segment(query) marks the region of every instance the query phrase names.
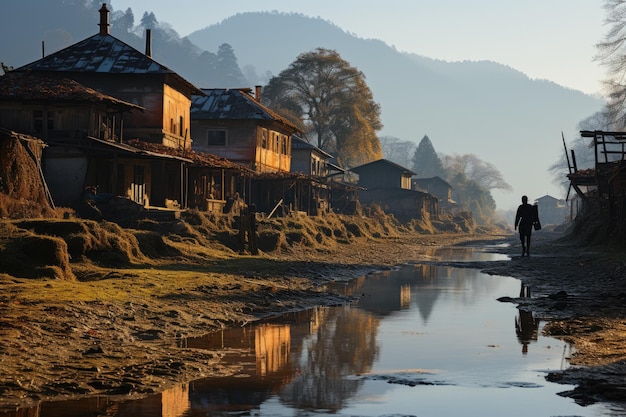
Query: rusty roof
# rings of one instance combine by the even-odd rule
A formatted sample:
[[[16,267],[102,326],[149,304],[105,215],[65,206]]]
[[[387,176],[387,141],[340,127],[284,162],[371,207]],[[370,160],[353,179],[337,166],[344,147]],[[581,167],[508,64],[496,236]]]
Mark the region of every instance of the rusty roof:
[[[52,78],[28,72],[16,72],[12,71],[0,77],[0,100],[17,100],[21,101],[34,100],[38,101],[45,100],[50,100],[70,102],[82,102],[103,103],[128,108],[143,109],[143,107],[127,102],[99,92],[67,78]]]
[[[109,34],[104,35],[96,34],[81,41],[31,63],[14,70],[23,71],[27,70],[38,71],[77,73],[104,73],[148,75],[157,75],[170,76],[189,88],[193,94],[202,94],[200,90],[175,72],[129,45]]]
[[[135,148],[152,152],[189,159],[195,164],[206,167],[229,169],[234,169],[242,172],[243,173],[252,173],[252,171],[244,166],[231,161],[222,157],[213,154],[202,152],[197,152],[190,149],[182,150],[184,149],[173,148],[160,144],[142,141],[138,139],[134,139],[127,141],[127,144]]]
[[[298,127],[290,121],[256,100],[249,93],[250,89],[244,88],[239,89],[201,89],[205,96],[192,96],[191,118],[198,120],[227,119],[238,120],[250,119],[261,120],[272,120],[277,121],[294,131],[299,131]]]

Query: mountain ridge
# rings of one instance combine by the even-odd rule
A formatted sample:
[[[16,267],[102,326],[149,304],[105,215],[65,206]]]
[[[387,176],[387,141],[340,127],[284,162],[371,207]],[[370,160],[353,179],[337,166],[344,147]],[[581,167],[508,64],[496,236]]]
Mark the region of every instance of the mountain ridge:
[[[221,84],[214,71],[209,77],[204,67],[215,50],[225,43],[231,45],[248,84],[236,87],[250,87],[261,84],[284,69],[301,54],[320,47],[336,50],[351,65],[363,72],[376,101],[381,105],[381,118],[384,125],[379,136],[392,136],[417,143],[425,135],[429,136],[437,152],[447,154],[473,153],[496,166],[514,189],[515,195],[494,195],[499,207],[516,205],[522,192],[532,199],[547,194],[564,197],[546,171],[563,153],[561,131],[568,139],[577,136],[577,123],[601,109],[604,103],[601,99],[547,80],[534,80],[512,67],[492,61],[444,61],[400,51],[380,40],[361,38],[344,30],[329,21],[296,13],[248,12],[235,15],[181,38],[169,24],[162,22],[153,32],[153,57],[199,87],[234,87]],[[0,17],[0,36],[13,41],[0,44],[0,61],[16,67],[36,60],[41,38],[46,40],[46,49],[65,47],[95,33],[98,14],[94,5],[85,6],[80,0],[9,0],[1,6],[12,13]],[[124,11],[112,11],[112,30],[114,35],[142,51],[143,46],[138,23],[131,33],[116,34],[115,20]],[[46,19],[37,18],[38,27],[28,26],[29,13],[38,6],[45,7]],[[84,7],[68,7],[75,3]]]

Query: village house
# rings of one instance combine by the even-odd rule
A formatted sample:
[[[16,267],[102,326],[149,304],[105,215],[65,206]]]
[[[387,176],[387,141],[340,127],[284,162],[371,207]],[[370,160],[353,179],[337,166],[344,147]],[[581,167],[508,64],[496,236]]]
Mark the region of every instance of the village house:
[[[259,102],[260,87],[257,87],[253,97],[251,89],[202,89],[202,93],[193,97],[191,112],[191,133],[194,138],[193,149],[197,151],[212,153],[243,165],[258,173],[291,172],[291,145],[292,135],[300,130],[293,124]]]
[[[432,194],[438,198],[438,207],[441,212],[449,212],[457,208],[457,203],[453,200],[452,195],[453,187],[447,182],[438,176],[428,178],[412,178],[412,189]]]
[[[176,73],[151,58],[150,31],[146,36],[146,52],[142,53],[109,34],[109,11],[104,3],[100,11],[100,33],[11,72],[45,78],[70,79],[91,90],[108,97],[100,101],[98,110],[91,104],[89,120],[82,116],[75,120],[75,126],[65,126],[63,119],[69,119],[76,108],[63,110],[41,106],[31,109],[31,126],[28,130],[57,146],[44,156],[44,165],[50,170],[49,181],[66,182],[69,177],[73,186],[60,199],[62,203],[75,201],[79,196],[75,186],[83,181],[82,188],[98,194],[111,194],[126,197],[144,207],[186,208],[189,198],[189,166],[193,161],[185,156],[186,151],[191,151],[190,122],[191,96],[204,94]],[[129,139],[135,139],[181,152],[161,153],[128,145]],[[194,185],[192,189],[210,189],[208,184]],[[52,100],[56,100],[52,91],[46,90]]]
[[[316,146],[293,134],[292,141],[292,172],[301,172],[311,177],[310,189],[312,194],[311,200],[315,205],[311,211],[316,214],[332,211],[339,213],[353,214],[358,196],[357,187],[344,181],[345,170],[332,162],[333,156]]]
[[[178,165],[177,159],[165,155],[151,154],[139,151],[118,141],[122,133],[121,126],[115,124],[114,119],[130,111],[141,111],[140,107],[98,92],[69,79],[48,77],[27,72],[10,72],[0,78],[0,126],[40,138],[47,145],[43,154],[42,169],[54,203],[60,206],[74,206],[83,199],[86,186],[98,187],[98,192],[125,196],[144,206],[146,195],[144,188],[147,182],[137,180],[137,168],[145,165],[147,160],[159,160],[163,162]]]
[[[313,153],[315,157],[311,159],[312,151],[298,152],[298,165],[303,171],[292,172],[293,135],[299,132],[298,127],[259,102],[261,87],[256,87],[254,95],[249,88],[231,89],[202,89],[204,95],[194,96],[191,110],[192,122],[193,150],[214,153],[246,167],[255,172],[250,183],[250,188],[237,193],[237,197],[254,206],[256,211],[269,215],[295,213],[304,213],[310,215],[315,215],[329,211],[326,181],[323,174],[326,168],[321,158],[330,156],[321,150]]]
[[[313,145],[298,136],[294,135],[292,137],[292,155],[291,172],[300,172],[310,176],[321,177],[323,178],[329,176],[329,162],[333,157],[332,155]]]
[[[100,12],[99,33],[13,71],[28,71],[53,77],[69,78],[105,94],[142,107],[146,111],[126,114],[122,120],[115,121],[123,124],[125,133],[128,137],[136,138],[176,148],[191,148],[190,127],[190,116],[191,96],[202,92],[175,72],[152,59],[151,37],[149,29],[146,34],[146,49],[145,54],[109,34],[109,11],[104,3]]]
[[[561,224],[566,221],[569,213],[567,202],[562,199],[558,199],[549,195],[545,195],[535,200],[538,206],[539,218],[542,224],[546,225],[550,224],[557,225]]]
[[[427,213],[433,216],[438,215],[438,199],[429,193],[413,190],[411,179],[415,173],[389,160],[381,159],[355,167],[349,170],[359,175],[358,184],[362,188],[359,192],[359,200],[364,206],[375,204],[379,205],[385,212],[393,214],[400,220],[407,220],[421,217]]]

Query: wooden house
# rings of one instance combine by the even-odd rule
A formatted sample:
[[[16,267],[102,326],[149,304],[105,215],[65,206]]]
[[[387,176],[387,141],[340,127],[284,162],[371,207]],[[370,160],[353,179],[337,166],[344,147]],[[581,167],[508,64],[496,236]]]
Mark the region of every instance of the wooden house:
[[[401,189],[412,190],[411,178],[415,173],[391,161],[384,159],[379,160],[367,163],[349,170],[359,175],[358,184],[362,187],[369,189]]]
[[[359,200],[364,206],[375,204],[379,205],[385,212],[393,214],[402,221],[420,217],[427,213],[434,216],[438,215],[438,199],[431,194],[412,189],[411,178],[415,173],[389,160],[381,159],[350,169],[359,176],[358,185],[362,187],[359,193]]]
[[[174,149],[191,149],[190,124],[191,96],[202,92],[173,71],[152,59],[149,32],[146,41],[146,52],[142,53],[109,34],[109,11],[104,3],[100,12],[99,33],[39,60],[16,69],[12,73],[59,80],[70,79],[89,89],[92,98],[81,101],[89,109],[80,109],[80,99],[74,97],[73,107],[69,109],[67,99],[63,111],[41,102],[32,110],[30,130],[52,145],[43,157],[51,188],[56,180],[59,184],[59,203],[70,204],[83,197],[78,185],[99,193],[125,197],[144,207],[186,208],[188,199],[187,166],[191,161],[183,156],[141,150],[128,145],[128,139],[137,139]],[[58,100],[55,92],[47,89],[48,100]],[[107,97],[96,101],[97,93]]]
[[[453,200],[452,195],[453,187],[447,182],[438,176],[430,178],[416,178],[412,179],[412,189],[428,193],[437,197],[439,201],[438,206],[441,211],[450,211],[457,208],[457,203]]]
[[[190,108],[192,95],[202,95],[201,91],[172,70],[157,62],[151,58],[151,48],[150,31],[146,35],[146,50],[144,54],[109,34],[109,11],[104,3],[100,12],[99,33],[15,70],[19,72],[27,71],[52,77],[69,78],[98,91],[124,101],[142,107],[146,111],[127,114],[121,119],[116,119],[114,123],[123,124],[126,136],[177,148],[191,148],[190,125]]]
[[[300,172],[311,176],[323,178],[329,176],[329,162],[333,157],[332,155],[313,145],[296,135],[292,135],[292,142],[291,151],[292,155],[291,170],[293,172]]]
[[[122,125],[117,125],[114,120],[131,111],[142,111],[140,107],[96,91],[73,80],[62,78],[50,78],[45,75],[28,72],[11,72],[0,78],[0,126],[40,138],[47,145],[43,154],[42,168],[54,203],[61,206],[74,206],[84,198],[85,189],[89,188],[91,193],[124,196],[143,206],[149,205],[150,197],[156,198],[160,193],[149,193],[152,177],[145,174],[153,167],[179,172],[180,163],[187,160],[156,153],[147,153],[123,143],[120,139],[123,135]],[[161,192],[161,199],[167,196]]]
[[[292,153],[292,135],[299,130],[294,124],[260,103],[260,87],[257,87],[254,97],[250,89],[203,89],[201,94],[193,97],[191,113],[192,120],[191,131],[194,139],[193,150],[215,154],[245,166],[258,173],[287,172],[291,171]]]
[[[569,209],[566,201],[562,199],[558,199],[549,195],[545,195],[535,200],[538,206],[539,216],[540,221],[544,225],[552,224],[557,225],[564,223],[566,221],[569,214]]]
[[[187,172],[187,188],[189,196],[187,207],[217,213],[230,213],[236,196],[243,196],[249,192],[251,178],[254,173],[243,166],[216,155],[188,150],[169,148],[165,146],[137,140],[132,140],[128,143],[136,148],[151,152],[155,152],[187,159],[191,162],[186,164]]]

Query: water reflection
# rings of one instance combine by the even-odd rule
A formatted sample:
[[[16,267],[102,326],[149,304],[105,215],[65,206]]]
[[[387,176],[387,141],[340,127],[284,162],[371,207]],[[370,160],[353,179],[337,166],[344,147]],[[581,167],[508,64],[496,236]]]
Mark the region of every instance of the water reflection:
[[[534,315],[532,311],[519,310],[515,322],[516,333],[519,341],[522,345],[522,354],[528,354],[528,345],[534,341],[537,341],[538,337],[538,332],[540,321],[534,317]]]
[[[183,341],[180,347],[213,351],[223,356],[222,363],[240,368],[235,376],[205,378],[141,400],[123,402],[101,397],[72,402],[42,403],[39,407],[19,410],[10,416],[75,416],[82,415],[187,417],[233,415],[414,415],[503,415],[505,408],[508,415],[600,415],[591,407],[581,409],[571,401],[555,395],[565,387],[547,384],[538,369],[553,369],[561,365],[561,349],[551,349],[559,341],[539,337],[539,321],[529,312],[515,309],[514,305],[496,302],[496,297],[528,294],[516,279],[483,275],[473,269],[431,265],[415,265],[334,285],[334,290],[358,299],[353,305],[317,308],[307,311],[287,314],[270,322],[222,331]],[[476,259],[456,249],[446,257]]]

